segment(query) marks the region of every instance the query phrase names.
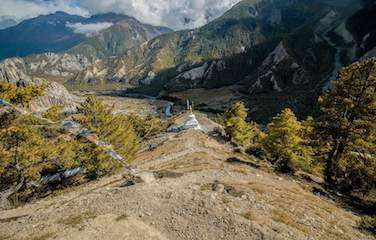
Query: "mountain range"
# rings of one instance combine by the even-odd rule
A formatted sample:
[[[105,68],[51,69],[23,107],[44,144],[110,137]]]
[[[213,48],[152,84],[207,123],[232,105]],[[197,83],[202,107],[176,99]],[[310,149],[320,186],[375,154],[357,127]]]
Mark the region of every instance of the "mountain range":
[[[109,55],[122,53],[127,49],[152,38],[159,34],[171,31],[170,29],[163,27],[154,27],[150,25],[142,23],[131,17],[112,13],[97,15],[87,18],[80,16],[72,15],[62,12],[57,12],[53,14],[44,15],[24,21],[17,25],[6,29],[0,30],[0,47],[2,50],[0,54],[0,59],[12,57],[22,57],[34,54],[49,52],[64,52],[74,47],[71,52],[89,54],[94,56],[97,54],[103,57]],[[105,32],[99,32],[105,29]],[[92,49],[96,49],[94,53]]]
[[[317,97],[329,88],[331,82],[342,67],[360,58],[376,55],[376,23],[366,20],[376,18],[374,1],[280,0],[245,0],[240,2],[222,16],[202,27],[195,29],[175,31],[162,27],[156,27],[141,23],[134,18],[116,14],[106,14],[85,18],[66,14],[61,12],[28,20],[16,26],[0,31],[0,46],[8,45],[1,57],[30,55],[23,58],[6,59],[0,63],[0,77],[13,82],[39,78],[57,81],[71,89],[126,89],[154,95],[167,96],[171,93],[200,88],[209,89],[231,86],[236,86],[236,94],[249,103],[254,118],[261,121],[269,118],[285,107],[291,107],[301,116],[308,115],[315,111]],[[108,27],[93,34],[76,33],[71,27],[100,23],[109,23]],[[205,109],[211,109],[210,103],[206,104]],[[36,44],[25,44],[31,42]]]

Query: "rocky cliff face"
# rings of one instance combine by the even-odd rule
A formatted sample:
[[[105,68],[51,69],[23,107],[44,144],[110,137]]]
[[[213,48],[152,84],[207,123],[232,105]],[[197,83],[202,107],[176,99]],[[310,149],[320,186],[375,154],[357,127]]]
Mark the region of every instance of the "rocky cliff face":
[[[79,98],[69,93],[67,89],[62,85],[54,81],[53,81],[38,77],[35,77],[28,75],[29,68],[23,59],[17,58],[8,59],[0,63],[0,80],[9,82],[13,83],[19,86],[29,84],[44,85],[46,88],[44,95],[34,100],[30,105],[31,110],[36,111],[44,111],[55,105],[63,105],[66,111],[74,111],[77,104],[80,100]]]
[[[355,44],[355,51],[358,57],[365,55],[370,57],[372,56],[376,56],[376,22],[372,20],[376,18],[376,2],[372,1],[365,1],[364,7],[351,17],[350,17],[346,23],[348,29],[353,37],[353,41]]]

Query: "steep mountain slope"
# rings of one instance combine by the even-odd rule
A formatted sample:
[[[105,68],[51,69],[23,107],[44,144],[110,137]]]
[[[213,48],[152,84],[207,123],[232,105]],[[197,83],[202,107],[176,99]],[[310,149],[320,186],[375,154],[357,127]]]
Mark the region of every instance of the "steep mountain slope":
[[[274,115],[282,106],[291,106],[299,113],[305,114],[313,111],[314,105],[317,95],[321,93],[327,77],[333,72],[336,52],[334,46],[329,43],[326,36],[329,31],[335,27],[348,16],[357,9],[357,4],[352,1],[350,7],[342,1],[331,1],[331,5],[321,0],[312,1],[304,0],[278,1],[264,0],[244,0],[235,6],[221,17],[201,28],[176,32],[157,37],[138,47],[132,48],[119,58],[110,59],[95,65],[98,74],[93,74],[92,67],[78,75],[68,82],[72,85],[86,85],[110,82],[136,86],[140,90],[155,94],[173,92],[202,87],[207,88],[213,88],[236,84],[243,85],[242,90],[255,100],[281,95],[280,101],[273,101],[269,99],[264,99],[267,104],[268,116]],[[259,107],[261,102],[251,102]]]
[[[11,57],[23,57],[32,54],[47,52],[58,52],[67,50],[87,40],[82,46],[78,47],[71,51],[73,53],[78,53],[95,57],[101,57],[109,55],[115,55],[123,53],[127,48],[135,46],[159,34],[170,31],[169,29],[160,27],[155,27],[138,22],[136,19],[123,15],[115,14],[111,13],[99,15],[95,15],[89,18],[67,14],[63,12],[56,12],[58,13],[37,17],[23,22],[15,26],[0,31],[0,47],[2,50],[0,54],[0,59]],[[104,33],[99,35],[92,39],[90,38],[101,30],[108,28],[114,26]],[[122,42],[123,37],[126,41]]]
[[[0,63],[2,66],[2,72],[0,75],[1,80],[13,81],[14,76],[7,70],[10,65],[14,66],[21,64],[19,71],[23,74],[22,78],[26,79],[41,78],[56,81],[62,83],[74,77],[79,73],[84,70],[89,76],[95,74],[101,74],[96,71],[97,67],[89,68],[95,63],[100,64],[102,61],[98,59],[118,55],[120,55],[129,49],[142,43],[158,35],[171,31],[170,29],[163,27],[156,27],[141,23],[135,19],[127,16],[112,13],[100,15],[95,15],[88,19],[63,13],[58,13],[51,15],[38,17],[38,18],[24,22],[13,28],[0,31],[0,35],[7,31],[14,31],[15,33],[25,31],[24,26],[28,25],[30,30],[40,38],[44,38],[37,33],[43,29],[45,24],[53,24],[49,19],[54,19],[61,25],[53,27],[61,28],[57,34],[67,34],[68,38],[74,38],[79,35],[81,43],[63,53],[45,53],[32,55],[22,58],[15,58],[7,59]],[[86,24],[92,27],[91,23],[104,23],[109,22],[112,24],[108,28],[93,35],[84,35],[85,31],[79,34],[74,33],[72,29],[68,30],[68,24],[72,25],[75,20],[76,27],[81,27]],[[41,47],[57,43],[56,47],[62,47],[56,41],[50,42],[51,39],[44,39],[42,43],[34,39],[36,44],[40,44]],[[24,50],[16,41],[10,44],[9,52],[13,47],[22,52]],[[56,37],[47,29],[42,30],[47,34],[52,34],[51,38]],[[27,43],[25,47],[31,47]]]
[[[0,30],[16,25],[18,23],[15,20],[10,17],[6,16],[2,16],[1,18],[0,16]]]
[[[85,39],[85,35],[75,33],[72,29],[67,26],[67,23],[87,22],[87,19],[83,17],[71,15],[61,12],[56,12],[58,13],[42,16],[24,21],[17,25],[0,31],[0,46],[2,50],[0,54],[0,59],[17,56],[26,56],[35,53],[60,51],[67,49]]]
[[[357,56],[361,56],[366,55],[370,57],[372,56],[376,56],[376,21],[370,20],[376,18],[376,1],[365,1],[365,7],[359,11],[350,18],[348,19],[347,23],[347,27],[354,37],[355,42],[356,46],[356,52]]]
[[[137,48],[132,49],[123,56],[110,62],[109,62],[111,70],[108,74],[107,78],[125,82],[143,83],[150,84],[152,79],[155,82],[162,83],[158,79],[166,80],[174,77],[176,84],[171,84],[175,89],[191,87],[200,85],[195,80],[201,81],[206,70],[224,67],[225,59],[233,57],[238,54],[240,58],[247,52],[255,49],[253,46],[267,45],[267,49],[258,54],[251,54],[251,57],[259,61],[260,55],[266,55],[273,48],[273,44],[267,44],[274,41],[272,32],[265,29],[279,16],[270,12],[275,6],[273,2],[265,1],[243,1],[219,19],[210,23],[202,28],[177,32],[161,36]],[[234,82],[242,77],[236,76],[239,78],[230,80],[224,79],[222,84]],[[194,74],[193,79],[185,79],[184,77]],[[217,79],[214,80],[220,85],[221,81]],[[187,72],[185,76],[179,74]],[[214,60],[222,60],[219,62],[214,62]],[[233,69],[234,73],[237,69]]]
[[[0,211],[0,236],[12,239],[137,239],[144,240],[153,239],[174,240],[187,239],[199,240],[229,239],[246,240],[292,239],[296,240],[311,239],[333,240],[354,239],[371,240],[375,238],[360,231],[356,227],[357,216],[349,210],[344,210],[337,204],[320,195],[314,195],[309,184],[291,180],[289,177],[282,177],[253,167],[258,162],[239,153],[235,153],[233,147],[199,131],[190,130],[180,133],[162,134],[144,145],[154,145],[139,153],[135,165],[136,169],[133,176],[128,172],[124,172],[119,175],[99,180],[64,192],[13,210]],[[205,127],[216,125],[204,116],[197,114],[200,124]],[[228,159],[241,159],[244,163],[234,163]]]
[[[137,46],[159,35],[170,32],[170,29],[163,27],[156,27],[141,23],[135,19],[130,17],[117,22],[112,26],[102,31],[67,51],[67,53],[74,55],[82,55],[92,59],[101,58],[112,56],[118,56],[125,53],[129,49]]]

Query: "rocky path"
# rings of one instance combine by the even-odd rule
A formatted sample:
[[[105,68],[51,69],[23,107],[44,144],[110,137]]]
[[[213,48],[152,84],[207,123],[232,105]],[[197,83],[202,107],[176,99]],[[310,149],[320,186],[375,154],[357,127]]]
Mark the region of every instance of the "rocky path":
[[[171,240],[180,239],[210,240],[227,239],[339,239],[343,240],[374,239],[373,237],[359,231],[356,227],[357,216],[326,199],[312,194],[309,187],[286,177],[269,173],[238,163],[230,163],[226,160],[231,157],[241,159],[247,157],[233,151],[232,147],[224,144],[200,131],[189,130],[184,132],[168,135],[168,141],[162,141],[154,149],[145,151],[139,154],[136,160],[137,169],[136,180],[130,184],[130,175],[124,173],[61,192],[52,196],[16,209],[0,212],[0,239],[137,239],[167,239]],[[198,118],[204,126],[209,120]]]

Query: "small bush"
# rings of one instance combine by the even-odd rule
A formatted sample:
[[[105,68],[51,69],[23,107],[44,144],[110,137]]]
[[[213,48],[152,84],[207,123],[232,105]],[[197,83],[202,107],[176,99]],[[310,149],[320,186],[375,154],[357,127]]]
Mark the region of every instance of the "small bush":
[[[167,128],[166,124],[162,121],[162,119],[155,117],[151,115],[144,117],[139,116],[134,114],[128,116],[129,121],[131,122],[135,131],[139,138],[145,138],[149,137],[154,136],[166,130]]]
[[[376,234],[376,215],[374,216],[363,216],[359,222],[358,224],[360,228],[364,230],[369,231]]]
[[[27,106],[32,99],[36,97],[40,96],[44,93],[45,87],[46,86],[38,86],[33,84],[29,84],[23,87],[19,87],[14,84],[5,82],[0,82],[0,98],[14,104],[19,104],[23,106]]]
[[[61,119],[63,116],[63,109],[64,107],[60,105],[56,105],[47,110],[42,116],[45,118],[49,119],[53,121],[57,121]]]

